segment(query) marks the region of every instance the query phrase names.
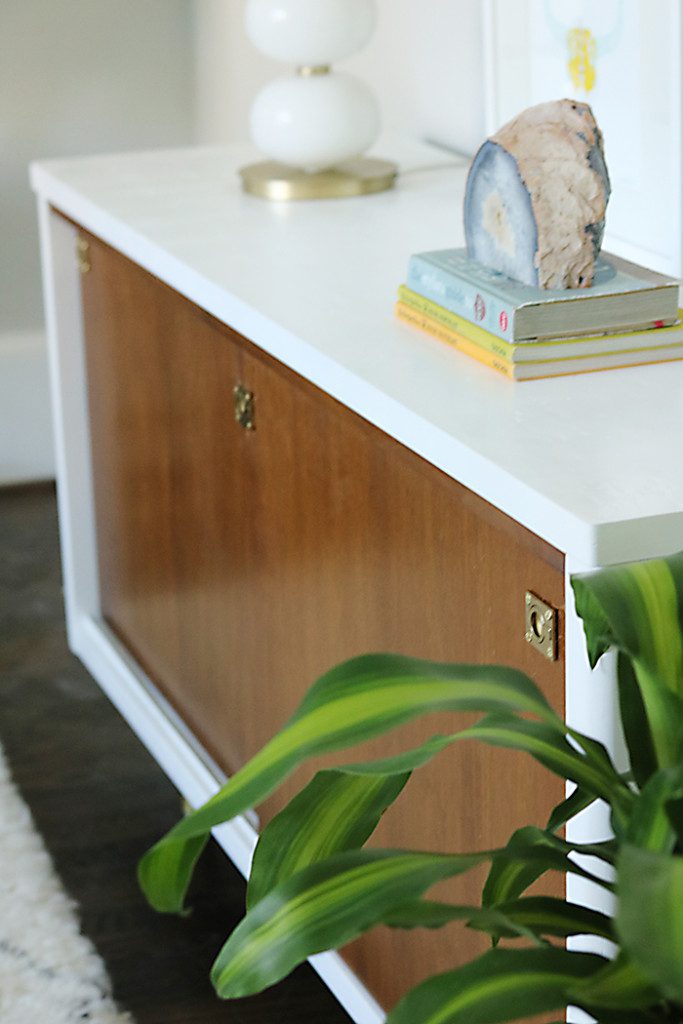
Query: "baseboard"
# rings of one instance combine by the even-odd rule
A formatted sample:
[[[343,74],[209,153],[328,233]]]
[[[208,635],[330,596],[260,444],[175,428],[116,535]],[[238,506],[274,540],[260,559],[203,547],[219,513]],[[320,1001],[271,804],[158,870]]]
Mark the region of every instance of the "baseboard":
[[[41,330],[0,333],[0,486],[55,478],[47,355],[45,337]]]

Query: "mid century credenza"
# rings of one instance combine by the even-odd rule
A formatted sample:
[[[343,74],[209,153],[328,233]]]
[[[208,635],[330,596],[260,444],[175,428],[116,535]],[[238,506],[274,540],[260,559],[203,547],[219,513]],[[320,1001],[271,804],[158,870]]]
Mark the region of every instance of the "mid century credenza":
[[[52,380],[67,621],[70,643],[190,804],[202,802],[284,722],[310,683],[333,664],[358,653],[388,650],[443,660],[509,663],[529,672],[568,719],[617,748],[611,662],[590,673],[568,586],[570,574],[610,563],[670,553],[683,547],[683,477],[678,450],[683,430],[683,363],[653,366],[515,385],[449,347],[396,322],[391,309],[411,252],[462,244],[460,216],[466,164],[428,147],[400,144],[393,149],[402,170],[395,191],[360,199],[274,204],[241,193],[236,169],[251,155],[240,147],[104,156],[35,164],[31,176],[38,197]],[[461,851],[501,844],[518,825],[543,822],[564,787],[521,756],[466,743],[419,771],[378,829],[378,843]],[[373,1024],[409,985],[472,956],[485,940],[456,926],[440,933],[377,930],[340,953],[315,956],[313,964],[357,1021]],[[260,822],[268,819],[306,776],[300,773],[285,790],[249,815],[217,830],[217,839],[245,873]],[[572,838],[596,838],[606,825],[598,809],[571,825]],[[416,725],[372,746],[384,754],[402,749],[418,735]],[[457,896],[476,900],[481,874],[458,880]],[[591,900],[595,895],[573,880],[571,895]],[[421,726],[425,736],[444,722]]]

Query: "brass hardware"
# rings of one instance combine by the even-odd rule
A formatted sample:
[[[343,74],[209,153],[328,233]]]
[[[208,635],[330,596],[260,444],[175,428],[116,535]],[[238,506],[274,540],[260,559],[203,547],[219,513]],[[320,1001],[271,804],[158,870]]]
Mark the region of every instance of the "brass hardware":
[[[253,393],[239,383],[233,388],[235,419],[242,427],[248,430],[254,430],[254,398]]]
[[[331,70],[330,65],[302,65],[297,68],[297,74],[302,77],[307,77],[330,74]]]
[[[81,273],[84,274],[88,273],[91,269],[90,254],[90,247],[88,241],[82,237],[78,237],[76,243],[76,256],[78,268]]]
[[[379,192],[393,187],[398,173],[396,165],[388,161],[363,157],[346,161],[324,171],[310,172],[274,161],[265,161],[243,167],[240,171],[244,190],[253,195],[271,200],[296,200],[352,197]]]
[[[525,596],[525,638],[527,642],[549,660],[557,660],[557,626],[558,614],[556,609],[549,605],[536,595],[528,591]]]

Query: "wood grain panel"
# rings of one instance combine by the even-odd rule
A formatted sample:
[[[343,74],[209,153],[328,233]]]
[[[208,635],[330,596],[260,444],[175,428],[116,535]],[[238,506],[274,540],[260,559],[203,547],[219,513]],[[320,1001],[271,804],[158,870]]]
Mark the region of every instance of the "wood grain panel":
[[[256,751],[287,718],[311,682],[336,662],[362,652],[384,650],[444,660],[511,664],[533,675],[557,709],[563,711],[564,661],[546,662],[524,642],[524,594],[529,588],[561,610],[564,598],[563,555],[226,328],[219,325],[125,259],[93,241],[92,271],[83,279],[103,606],[106,616],[221,765],[231,771]],[[413,777],[402,801],[384,816],[375,843],[442,850],[469,850],[503,843],[515,826],[543,822],[551,806],[562,798],[563,786],[520,756],[467,743],[448,751]],[[455,926],[444,931],[401,934],[379,929],[347,949],[344,954],[385,1006],[422,977],[465,960],[486,945],[482,939]],[[353,752],[393,753],[442,728],[453,731],[470,719],[452,714],[411,726]],[[255,392],[256,430],[246,432],[231,417],[231,389],[238,379]],[[476,903],[482,874],[445,887],[448,897]],[[259,810],[266,820],[312,771],[309,767]]]
[[[239,639],[239,626],[232,609],[243,553],[243,491],[237,485],[240,435],[233,428],[231,385],[238,375],[239,349],[171,290],[116,253],[91,239],[91,272],[82,277],[102,613],[200,738],[215,748],[211,723],[216,705],[230,718],[230,689],[225,654]],[[222,734],[221,762],[232,764],[241,756],[242,744],[237,736],[234,752],[229,745],[230,729]],[[202,652],[220,672],[201,671]]]

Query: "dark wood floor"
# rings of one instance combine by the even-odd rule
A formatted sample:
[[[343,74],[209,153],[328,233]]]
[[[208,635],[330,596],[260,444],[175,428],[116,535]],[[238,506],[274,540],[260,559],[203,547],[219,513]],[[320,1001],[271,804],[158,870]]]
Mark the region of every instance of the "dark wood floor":
[[[244,881],[217,849],[204,859],[192,892],[193,914],[186,920],[157,915],[146,906],[138,890],[134,875],[137,859],[179,816],[179,796],[80,664],[67,650],[64,631],[55,500],[51,487],[0,490],[0,736],[15,779],[50,850],[65,887],[79,904],[82,926],[107,963],[119,1004],[132,1012],[138,1024],[212,1024],[217,1021],[244,1024],[283,1024],[288,1021],[342,1024],[350,1020],[307,965],[264,995],[229,1003],[217,1001],[208,981],[209,967],[222,942],[244,911]]]

